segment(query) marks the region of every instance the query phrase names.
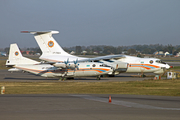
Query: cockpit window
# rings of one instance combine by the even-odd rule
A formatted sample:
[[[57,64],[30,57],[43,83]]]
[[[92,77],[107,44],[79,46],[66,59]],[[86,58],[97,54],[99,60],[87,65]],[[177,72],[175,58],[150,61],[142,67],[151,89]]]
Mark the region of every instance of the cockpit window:
[[[166,64],[166,63],[160,60],[156,60],[157,63]]]
[[[100,67],[111,67],[105,64],[101,64]]]

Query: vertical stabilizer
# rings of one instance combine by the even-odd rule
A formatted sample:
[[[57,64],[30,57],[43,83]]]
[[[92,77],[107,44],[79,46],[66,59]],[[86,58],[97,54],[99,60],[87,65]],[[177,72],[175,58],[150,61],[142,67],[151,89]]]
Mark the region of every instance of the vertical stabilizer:
[[[22,33],[29,33],[34,34],[34,38],[35,38],[43,54],[44,55],[49,54],[53,55],[52,54],[64,55],[68,56],[66,55],[71,55],[69,54],[62,49],[61,47],[52,36],[52,34],[56,34],[60,32],[56,31],[38,31],[40,32],[36,31],[22,31]]]
[[[15,44],[11,44],[10,47],[8,60],[6,62],[6,66],[13,66],[19,64],[35,64],[40,63],[34,60],[28,59],[30,58],[23,57],[16,43]]]

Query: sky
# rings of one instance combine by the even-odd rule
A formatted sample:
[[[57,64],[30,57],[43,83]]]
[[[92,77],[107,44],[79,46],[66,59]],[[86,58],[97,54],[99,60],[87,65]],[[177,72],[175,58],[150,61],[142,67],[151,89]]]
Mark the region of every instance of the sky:
[[[54,30],[59,31],[59,34],[52,35],[62,47],[82,46],[97,45],[127,46],[130,45],[158,44],[169,45],[167,44],[176,45],[180,45],[180,0],[0,0],[0,48],[10,47],[8,46],[13,43],[17,43],[20,48],[38,47],[33,35],[25,33],[19,33],[22,31],[45,31]]]

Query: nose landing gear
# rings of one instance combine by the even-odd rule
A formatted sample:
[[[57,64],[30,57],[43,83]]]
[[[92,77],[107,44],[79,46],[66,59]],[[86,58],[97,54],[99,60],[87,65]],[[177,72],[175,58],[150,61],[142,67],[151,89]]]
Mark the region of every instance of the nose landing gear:
[[[97,80],[100,80],[101,78],[101,76],[97,76]]]

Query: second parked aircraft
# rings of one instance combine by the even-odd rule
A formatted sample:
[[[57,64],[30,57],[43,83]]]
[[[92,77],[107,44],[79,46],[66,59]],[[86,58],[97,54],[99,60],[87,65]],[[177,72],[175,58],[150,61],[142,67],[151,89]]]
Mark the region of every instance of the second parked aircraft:
[[[42,52],[42,54],[40,57],[40,59],[51,62],[55,62],[55,66],[56,64],[57,66],[68,60],[68,61],[72,62],[77,60],[80,62],[90,61],[103,63],[108,65],[114,68],[114,71],[111,72],[110,75],[114,75],[119,74],[123,72],[142,73],[150,73],[161,74],[165,72],[165,70],[170,68],[170,67],[167,63],[163,62],[159,59],[155,58],[142,58],[125,55],[117,54],[119,55],[110,55],[92,58],[87,58],[71,55],[64,51],[61,47],[52,36],[52,34],[56,34],[60,32],[56,31],[39,31],[41,32],[35,31],[22,31],[22,33],[29,33],[33,34]]]
[[[11,71],[24,71],[29,72],[34,74],[39,75],[43,77],[56,77],[60,79],[61,80],[63,80],[67,78],[81,77],[86,76],[97,76],[97,79],[100,80],[100,76],[106,74],[107,74],[113,70],[111,67],[101,63],[93,62],[89,62],[77,63],[77,61],[74,61],[74,63],[69,63],[67,60],[66,62],[61,64],[61,66],[59,66],[52,64],[38,62],[34,60],[28,59],[30,58],[23,57],[17,45],[18,44],[11,44],[10,47],[9,56],[7,61],[6,62],[6,66],[10,67],[14,67],[8,70]]]

